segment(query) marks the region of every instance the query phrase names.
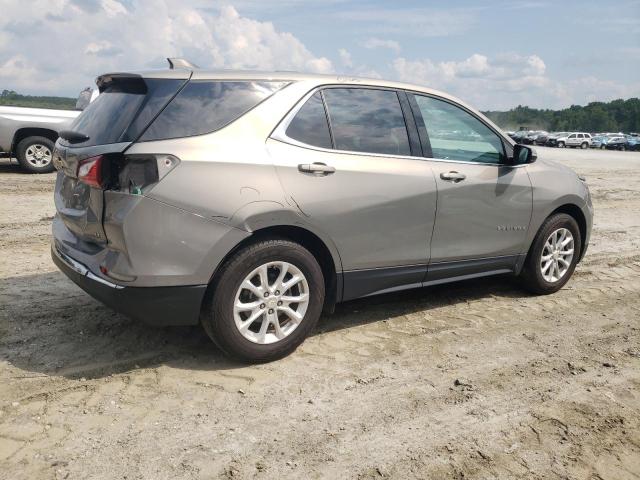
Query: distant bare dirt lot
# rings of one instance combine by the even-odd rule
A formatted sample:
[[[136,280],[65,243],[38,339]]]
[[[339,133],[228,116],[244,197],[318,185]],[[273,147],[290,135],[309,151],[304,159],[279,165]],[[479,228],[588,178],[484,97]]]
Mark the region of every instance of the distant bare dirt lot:
[[[199,328],[152,329],[116,314],[85,294],[54,267],[49,256],[50,222],[55,210],[52,199],[54,175],[25,175],[5,161],[0,168],[0,479],[65,478],[174,479],[197,478],[455,478],[639,479],[640,469],[640,153],[538,149],[539,157],[556,158],[588,177],[596,210],[595,227],[587,256],[568,285],[554,296],[536,297],[524,293],[508,278],[486,279],[383,296],[342,304],[334,315],[322,319],[317,330],[296,353],[281,361],[259,366],[244,366],[226,360]]]

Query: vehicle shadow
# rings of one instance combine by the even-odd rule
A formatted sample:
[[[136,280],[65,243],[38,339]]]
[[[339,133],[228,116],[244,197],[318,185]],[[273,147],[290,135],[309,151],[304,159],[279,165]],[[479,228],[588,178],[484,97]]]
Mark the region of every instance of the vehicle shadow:
[[[27,173],[21,169],[19,165],[15,159],[10,160],[7,158],[0,158],[0,173]]]
[[[55,375],[73,379],[84,378],[100,378],[137,369],[165,365],[188,370],[224,370],[246,366],[225,357],[208,338],[200,326],[155,328],[129,319],[94,300],[59,272],[0,279],[0,357],[24,372],[14,378]],[[312,335],[347,329],[380,321],[388,318],[465,302],[490,295],[514,298],[528,295],[517,288],[510,277],[495,277],[388,294],[351,301],[338,305],[334,314],[323,316]]]

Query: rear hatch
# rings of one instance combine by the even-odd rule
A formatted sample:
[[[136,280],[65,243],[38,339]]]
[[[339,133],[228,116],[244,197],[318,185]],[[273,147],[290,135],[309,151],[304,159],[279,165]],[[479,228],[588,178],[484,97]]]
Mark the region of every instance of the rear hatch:
[[[189,79],[191,71],[171,71],[170,78],[158,78],[124,73],[103,75],[96,80],[101,94],[81,114],[66,131],[61,132],[54,153],[54,163],[59,171],[55,191],[55,202],[58,213],[67,228],[75,234],[78,239],[103,245],[107,241],[103,227],[104,203],[104,189],[113,173],[111,169],[121,160],[125,151],[145,130],[153,120],[180,90]]]

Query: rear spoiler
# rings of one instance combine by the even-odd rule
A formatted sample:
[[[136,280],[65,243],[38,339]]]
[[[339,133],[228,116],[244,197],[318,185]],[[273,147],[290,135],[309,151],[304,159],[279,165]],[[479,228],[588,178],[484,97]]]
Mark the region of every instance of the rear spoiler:
[[[198,69],[199,67],[186,60],[179,58],[167,58],[170,68],[169,70],[155,70],[132,72],[113,72],[104,74],[97,77],[95,82],[100,92],[104,91],[107,86],[113,82],[126,83],[136,88],[137,85],[141,90],[145,90],[144,81],[145,78],[169,78],[182,79],[186,80],[190,79],[194,69]]]

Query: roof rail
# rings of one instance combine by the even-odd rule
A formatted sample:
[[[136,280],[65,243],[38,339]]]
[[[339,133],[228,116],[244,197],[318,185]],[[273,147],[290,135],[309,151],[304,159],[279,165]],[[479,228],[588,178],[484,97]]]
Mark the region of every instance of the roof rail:
[[[170,69],[182,68],[187,69],[196,69],[200,68],[196,65],[182,58],[167,58],[167,60],[169,64]]]

